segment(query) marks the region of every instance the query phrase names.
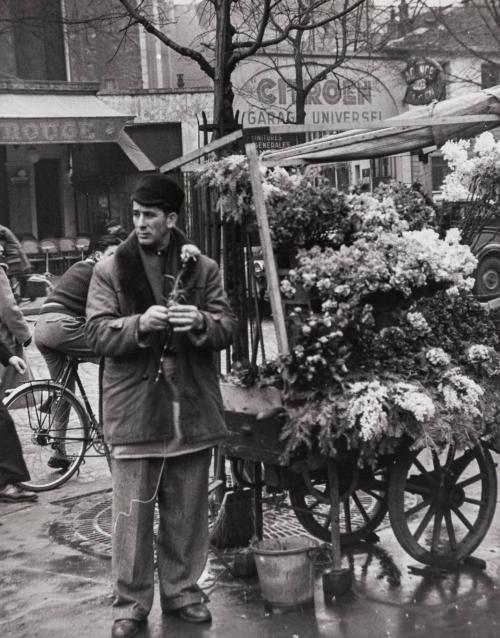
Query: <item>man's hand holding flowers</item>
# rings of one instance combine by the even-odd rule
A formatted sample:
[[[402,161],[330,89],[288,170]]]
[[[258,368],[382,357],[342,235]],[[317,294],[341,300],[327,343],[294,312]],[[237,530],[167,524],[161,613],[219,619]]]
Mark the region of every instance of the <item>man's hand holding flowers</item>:
[[[203,329],[205,322],[203,314],[199,311],[197,307],[193,305],[178,304],[174,304],[167,307],[167,318],[168,322],[173,328],[173,332],[186,332],[190,330],[199,331]]]

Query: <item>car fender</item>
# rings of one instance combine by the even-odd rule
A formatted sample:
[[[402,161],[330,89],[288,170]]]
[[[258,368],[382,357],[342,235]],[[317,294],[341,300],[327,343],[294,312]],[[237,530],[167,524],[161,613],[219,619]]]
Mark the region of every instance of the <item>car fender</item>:
[[[481,247],[478,252],[474,254],[478,261],[479,262],[487,256],[494,254],[500,257],[500,243],[491,243]]]

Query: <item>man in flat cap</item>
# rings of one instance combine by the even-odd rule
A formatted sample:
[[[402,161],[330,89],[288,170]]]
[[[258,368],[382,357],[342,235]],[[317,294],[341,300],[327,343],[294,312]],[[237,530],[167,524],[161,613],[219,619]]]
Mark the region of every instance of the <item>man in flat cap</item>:
[[[166,613],[174,613],[185,621],[198,623],[212,620],[203,593],[196,584],[205,566],[208,551],[208,471],[212,447],[225,437],[226,431],[214,353],[230,345],[236,320],[224,294],[217,264],[199,251],[175,225],[185,194],[176,183],[164,175],[150,174],[140,180],[133,195],[133,219],[135,230],[119,247],[114,255],[96,265],[88,294],[86,338],[90,347],[106,358],[103,385],[105,438],[111,449],[113,492],[112,564],[114,589],[112,637],[117,638],[134,637],[152,608],[154,586],[153,522],[155,502],[158,502],[160,517],[157,550],[161,608]]]

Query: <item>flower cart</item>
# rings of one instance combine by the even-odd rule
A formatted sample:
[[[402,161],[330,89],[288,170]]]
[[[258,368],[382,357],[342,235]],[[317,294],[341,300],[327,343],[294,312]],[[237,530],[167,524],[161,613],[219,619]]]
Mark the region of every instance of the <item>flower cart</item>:
[[[259,163],[253,147],[248,144],[246,156],[229,157],[204,168],[202,180],[219,188],[222,209],[246,222],[256,214],[268,282],[278,348],[276,360],[237,372],[224,392],[230,436],[223,450],[234,462],[235,476],[246,483],[245,461],[255,463],[253,485],[288,490],[294,514],[311,534],[332,542],[334,567],[340,567],[340,544],[370,539],[388,512],[393,532],[404,549],[414,558],[427,565],[449,565],[464,560],[479,546],[491,523],[496,505],[497,477],[490,449],[494,449],[500,425],[500,411],[497,407],[500,367],[495,326],[486,310],[472,297],[473,275],[477,263],[468,246],[462,245],[457,228],[440,237],[434,223],[434,213],[414,192],[402,185],[384,185],[372,194],[347,196],[334,191],[316,171],[265,170]],[[283,269],[280,255],[288,250],[289,264]]]

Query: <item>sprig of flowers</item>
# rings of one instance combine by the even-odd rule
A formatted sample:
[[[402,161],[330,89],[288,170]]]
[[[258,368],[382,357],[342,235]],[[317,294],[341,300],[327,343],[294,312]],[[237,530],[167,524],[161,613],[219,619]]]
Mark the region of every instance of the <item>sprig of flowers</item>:
[[[352,385],[349,390],[350,398],[346,414],[348,428],[355,428],[359,427],[361,439],[367,441],[374,438],[379,437],[387,430],[388,424],[388,389],[377,380],[368,382],[359,382]]]
[[[164,300],[165,305],[167,308],[184,300],[185,292],[183,287],[184,279],[189,272],[193,269],[201,253],[200,249],[195,244],[184,244],[181,248],[180,258],[181,266],[175,278],[170,275],[164,275],[169,279],[173,279],[172,289]],[[172,331],[168,329],[161,353],[155,381],[156,384],[163,373],[163,366],[166,354],[171,346]]]
[[[448,371],[444,376],[442,381],[439,385],[439,390],[443,396],[446,408],[452,412],[457,412],[468,416],[473,419],[481,416],[481,408],[480,404],[484,391],[481,386],[472,379],[464,374],[460,368],[456,367]]]
[[[425,354],[426,358],[433,366],[443,368],[449,366],[451,362],[451,358],[443,349],[438,347],[428,349]]]

